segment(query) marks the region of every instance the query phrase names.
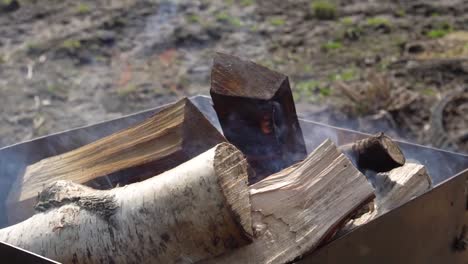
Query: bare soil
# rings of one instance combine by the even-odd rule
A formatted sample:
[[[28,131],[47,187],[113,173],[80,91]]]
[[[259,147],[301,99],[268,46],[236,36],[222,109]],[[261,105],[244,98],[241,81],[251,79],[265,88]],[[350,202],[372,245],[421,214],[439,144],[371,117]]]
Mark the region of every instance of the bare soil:
[[[387,1],[383,0],[363,1],[334,1],[334,16],[324,19],[310,1],[257,0],[195,1],[172,0],[158,1],[111,0],[105,1],[26,0],[22,1],[1,1],[0,10],[0,147],[55,132],[105,120],[173,101],[180,97],[198,94],[208,94],[211,62],[214,52],[221,51],[247,58],[289,75],[299,111],[303,117],[368,132],[387,131],[393,136],[420,143],[468,153],[468,2],[460,0],[440,1]]]

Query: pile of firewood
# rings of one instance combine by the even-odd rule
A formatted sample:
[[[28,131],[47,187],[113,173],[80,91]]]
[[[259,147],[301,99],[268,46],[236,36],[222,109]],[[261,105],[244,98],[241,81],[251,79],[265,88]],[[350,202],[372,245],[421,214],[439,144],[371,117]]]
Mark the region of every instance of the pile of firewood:
[[[383,133],[339,147],[328,139],[308,154],[296,113],[288,78],[281,74],[229,55],[216,54],[212,71],[211,94],[224,137],[187,98],[165,108],[144,122],[69,152],[45,159],[29,166],[13,185],[7,203],[10,226],[0,230],[0,240],[65,263],[289,263],[336,238],[421,194],[431,188],[430,178],[422,165],[407,162],[398,145]]]

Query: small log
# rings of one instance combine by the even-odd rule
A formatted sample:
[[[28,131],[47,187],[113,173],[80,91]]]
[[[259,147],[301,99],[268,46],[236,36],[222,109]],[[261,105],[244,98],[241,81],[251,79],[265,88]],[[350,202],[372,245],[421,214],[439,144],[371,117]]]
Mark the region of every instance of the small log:
[[[252,243],[203,262],[208,263],[288,263],[317,247],[322,240],[335,230],[337,224],[343,221],[359,207],[373,197],[373,189],[366,179],[337,148],[331,141],[327,140],[321,145],[302,162],[268,177],[250,186],[253,226],[255,238]]]
[[[348,222],[344,228],[339,232],[338,236],[340,236],[359,226],[363,225],[367,223],[388,211],[393,209],[424,193],[432,188],[432,181],[425,168],[423,165],[412,163],[406,163],[404,166],[394,169],[389,172],[375,174],[373,182],[374,182],[376,198],[373,202],[373,207],[370,211],[355,219]]]
[[[375,190],[376,196],[375,203],[377,211],[382,214],[397,207],[418,196],[432,188],[432,181],[425,168],[423,165],[414,163],[409,163],[401,167],[396,168],[386,173],[378,173],[376,176],[376,186]]]
[[[405,157],[402,152],[397,143],[383,133],[379,133],[379,134],[357,141],[353,143],[340,146],[340,148],[348,157],[354,161],[358,169],[363,172],[366,170],[371,170],[377,172],[386,172],[401,166],[405,163]]]
[[[251,175],[250,182],[254,183],[269,175],[293,164],[305,158],[307,154],[301,129],[298,121],[288,77],[284,75],[249,61],[244,61],[237,57],[220,53],[216,53],[211,74],[211,88],[210,93],[225,137],[245,154],[256,175]]]
[[[211,149],[171,170],[145,181],[110,190],[96,190],[67,181],[60,181],[49,185],[40,193],[37,208],[40,212],[23,222],[0,230],[0,240],[64,263],[192,263],[208,258],[249,243],[252,233],[248,183],[247,163],[242,154],[232,144],[222,143]]]
[[[66,180],[100,189],[108,189],[143,180],[172,168],[226,140],[218,131],[188,99],[183,99],[141,123],[69,152],[56,156],[50,157],[28,166],[23,176],[19,176],[12,188],[7,200],[7,211],[10,224],[16,223],[33,215],[37,195],[45,185],[60,180]]]

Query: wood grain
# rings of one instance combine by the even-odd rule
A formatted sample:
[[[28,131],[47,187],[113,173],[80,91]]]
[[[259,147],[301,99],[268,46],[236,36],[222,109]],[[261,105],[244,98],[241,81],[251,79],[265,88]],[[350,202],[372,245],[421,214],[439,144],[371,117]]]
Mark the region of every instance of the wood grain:
[[[9,223],[15,223],[25,219],[34,213],[33,207],[38,193],[42,190],[43,186],[58,180],[67,180],[101,189],[106,189],[142,180],[170,169],[212,147],[225,139],[198,110],[188,99],[182,99],[141,123],[69,152],[42,160],[27,167],[23,176],[18,178],[14,184],[7,200]],[[98,181],[103,182],[105,178],[109,184],[105,186],[94,184]]]
[[[259,182],[250,186],[253,226],[255,240],[250,244],[224,254],[219,257],[206,261],[206,263],[287,263],[317,247],[324,237],[334,230],[335,226],[342,221],[362,204],[373,196],[373,189],[366,179],[337,148],[331,141],[327,140],[322,144],[302,162],[292,167],[270,176]]]
[[[25,221],[0,230],[0,240],[64,263],[193,263],[203,259],[212,257],[249,243],[252,235],[247,169],[248,164],[241,152],[228,143],[221,143],[192,159],[162,174],[144,181],[109,190],[97,190],[67,181],[60,181],[50,184],[41,192],[39,204],[41,211]]]
[[[305,158],[306,150],[302,132],[298,121],[288,77],[284,75],[266,68],[253,62],[230,55],[219,53],[215,55],[211,76],[211,88],[210,92],[223,132],[227,139],[245,154],[255,174],[250,176],[250,182],[254,183]]]

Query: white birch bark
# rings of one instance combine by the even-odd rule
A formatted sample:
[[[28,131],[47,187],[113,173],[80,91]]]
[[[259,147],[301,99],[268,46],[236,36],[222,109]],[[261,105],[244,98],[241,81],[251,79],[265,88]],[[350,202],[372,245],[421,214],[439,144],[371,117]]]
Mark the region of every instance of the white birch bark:
[[[64,263],[191,263],[220,254],[226,251],[249,243],[251,232],[251,213],[247,181],[247,164],[242,154],[230,144],[222,143],[187,162],[175,168],[145,181],[106,191],[100,191],[66,181],[60,181],[48,186],[39,196],[37,207],[41,212],[22,222],[0,230],[0,240]]]

